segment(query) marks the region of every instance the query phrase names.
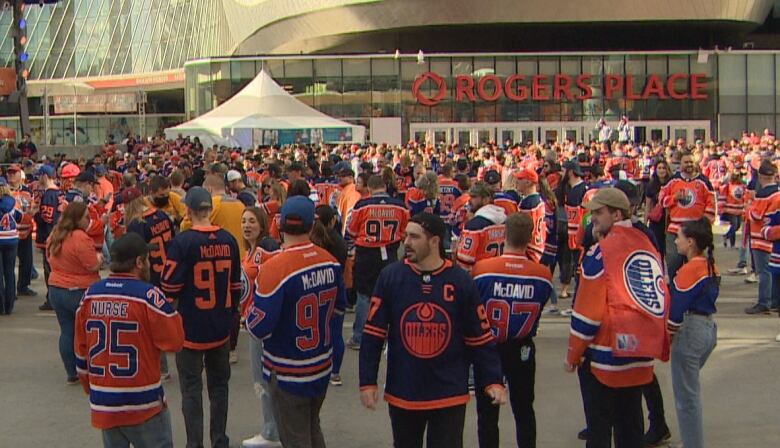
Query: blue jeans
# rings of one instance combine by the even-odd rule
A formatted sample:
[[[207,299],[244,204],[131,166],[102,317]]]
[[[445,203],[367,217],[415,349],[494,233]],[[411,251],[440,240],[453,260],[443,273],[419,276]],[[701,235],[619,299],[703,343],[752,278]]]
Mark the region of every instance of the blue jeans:
[[[755,270],[759,280],[758,297],[758,304],[768,308],[778,305],[776,303],[772,303],[771,284],[771,274],[768,269],[769,253],[759,250],[752,250],[753,257],[755,265]]]
[[[739,215],[725,215],[725,216],[730,224],[728,231],[724,235],[724,241],[728,242],[732,248],[736,245],[736,232],[740,229],[742,221],[742,217]]]
[[[254,337],[250,337],[249,349],[250,351],[250,364],[253,377],[254,391],[260,403],[260,412],[262,420],[262,425],[260,433],[265,439],[272,441],[279,441],[279,435],[273,413],[273,409],[267,383],[263,378],[262,367],[263,343]]]
[[[60,329],[59,346],[59,350],[68,378],[77,378],[75,363],[74,342],[74,332],[76,312],[86,289],[75,289],[71,290],[49,285],[49,300],[56,314]]]
[[[710,317],[701,316],[688,314],[673,340],[671,356],[672,379],[678,423],[681,438],[685,448],[704,448],[703,424],[699,372],[716,346],[717,334],[717,323]]]
[[[163,408],[162,411],[144,422],[130,426],[121,426],[103,430],[102,432],[103,448],[129,448],[131,443],[136,448],[173,448],[173,443],[170,414],[167,408]]]
[[[17,243],[5,244],[0,245],[0,272],[2,272],[0,279],[0,293],[2,294],[0,302],[0,313],[5,314],[11,314],[16,300],[16,285],[15,268],[17,252]]]
[[[370,297],[357,291],[357,301],[355,307],[355,317],[353,327],[352,342],[359,344],[361,343],[364,326],[366,322],[368,314],[370,302]]]

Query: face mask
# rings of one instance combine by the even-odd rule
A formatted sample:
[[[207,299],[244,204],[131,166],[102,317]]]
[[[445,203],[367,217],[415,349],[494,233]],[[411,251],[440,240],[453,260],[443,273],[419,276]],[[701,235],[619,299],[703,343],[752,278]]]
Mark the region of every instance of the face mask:
[[[153,197],[153,202],[156,207],[164,207],[168,205],[169,201],[169,196],[165,196],[161,197]]]

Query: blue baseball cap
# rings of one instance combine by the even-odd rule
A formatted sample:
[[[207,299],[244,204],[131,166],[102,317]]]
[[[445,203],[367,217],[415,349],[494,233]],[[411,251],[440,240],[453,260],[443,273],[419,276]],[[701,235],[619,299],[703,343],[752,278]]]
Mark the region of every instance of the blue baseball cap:
[[[210,193],[202,187],[194,186],[189,189],[186,193],[184,200],[185,205],[192,210],[212,209],[212,198]]]
[[[309,231],[313,224],[315,216],[315,203],[308,198],[303,196],[293,196],[284,203],[280,211],[281,215],[280,225],[283,232],[296,234],[304,233]],[[295,231],[300,229],[300,233]],[[292,232],[288,232],[288,230],[293,230]]]
[[[39,177],[41,175],[46,175],[51,178],[55,177],[56,172],[54,168],[50,165],[46,164],[42,164],[38,169],[36,173]]]

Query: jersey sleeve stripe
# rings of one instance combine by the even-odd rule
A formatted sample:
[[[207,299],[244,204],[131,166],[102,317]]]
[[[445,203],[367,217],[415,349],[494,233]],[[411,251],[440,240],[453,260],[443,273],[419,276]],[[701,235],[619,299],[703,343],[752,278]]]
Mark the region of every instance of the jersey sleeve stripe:
[[[150,403],[159,404],[159,400],[164,394],[162,387],[158,385],[156,388],[139,392],[103,392],[90,388],[90,401],[93,405],[111,407],[129,405],[142,405]]]
[[[475,337],[464,337],[464,341],[466,345],[474,347],[475,346],[481,346],[493,342],[494,338],[492,332],[488,331],[481,336]]]
[[[600,326],[601,322],[590,319],[581,314],[577,312],[573,311],[572,313],[572,317],[592,326]]]
[[[593,340],[595,336],[588,336],[581,333],[577,331],[573,328],[570,328],[570,334],[584,341],[589,341]]]
[[[275,364],[293,366],[302,366],[314,364],[318,363],[331,358],[332,354],[332,348],[325,353],[318,356],[306,359],[292,359],[286,358],[272,354],[266,350],[263,354],[263,358],[267,358],[275,363]]]

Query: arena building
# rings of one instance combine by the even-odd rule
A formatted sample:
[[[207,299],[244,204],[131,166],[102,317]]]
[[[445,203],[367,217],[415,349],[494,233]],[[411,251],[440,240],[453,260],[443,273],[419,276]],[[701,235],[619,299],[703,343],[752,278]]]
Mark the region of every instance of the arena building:
[[[34,138],[51,144],[100,143],[109,136],[119,141],[126,133],[149,134],[209,111],[237,92],[263,69],[297,99],[336,118],[366,126],[370,140],[396,142],[410,140],[477,144],[483,141],[514,141],[589,140],[600,117],[614,126],[623,114],[631,120],[637,140],[730,138],[746,130],[780,130],[780,2],[771,0],[610,1],[534,0],[325,0],[318,1],[258,0],[65,0],[55,6],[27,7],[31,110]],[[0,125],[18,127],[13,104],[0,104]],[[0,43],[0,57],[10,66],[14,57],[7,38]],[[2,11],[0,25],[10,25],[10,12]],[[306,141],[306,130],[301,130],[297,141]]]

